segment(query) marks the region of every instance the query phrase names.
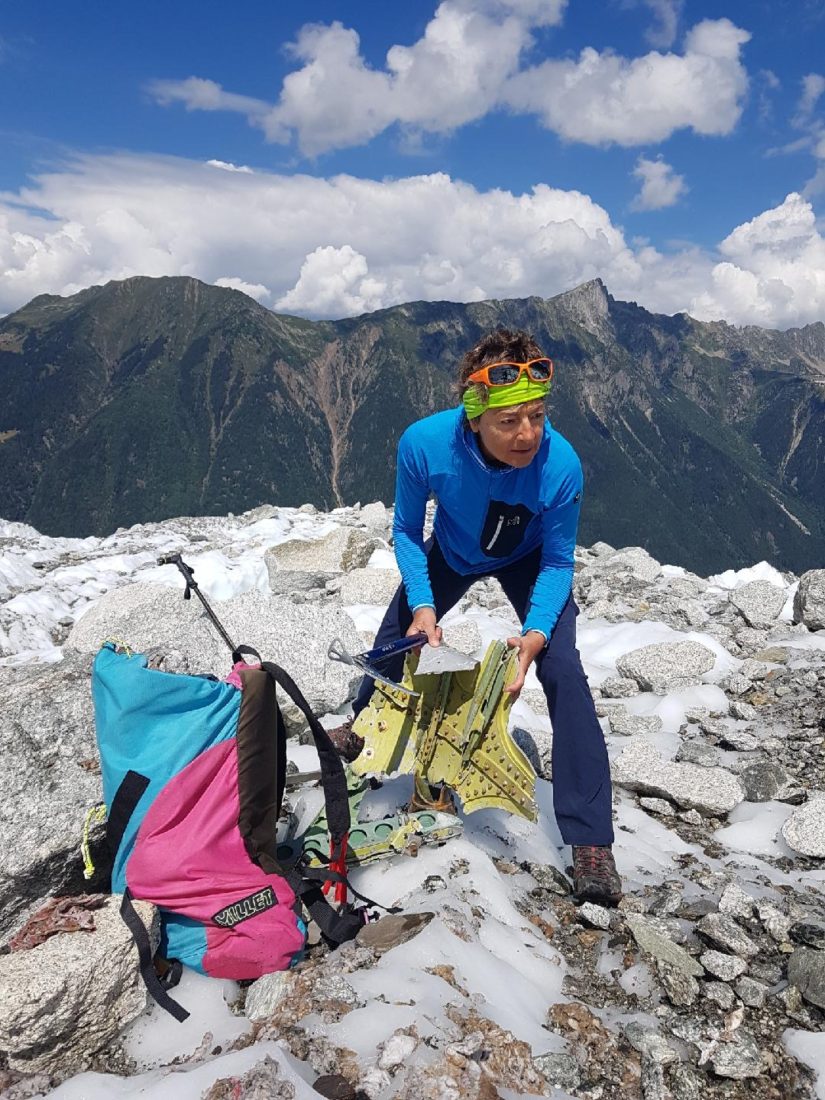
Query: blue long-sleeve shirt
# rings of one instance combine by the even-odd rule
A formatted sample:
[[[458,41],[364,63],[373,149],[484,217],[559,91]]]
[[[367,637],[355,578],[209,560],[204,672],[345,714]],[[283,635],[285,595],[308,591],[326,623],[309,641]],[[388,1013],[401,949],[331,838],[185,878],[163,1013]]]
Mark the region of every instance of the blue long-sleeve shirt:
[[[486,462],[479,449],[476,435],[468,428],[462,407],[434,414],[411,425],[399,440],[394,525],[395,554],[411,608],[434,604],[423,542],[423,529],[427,500],[432,494],[437,502],[433,532],[448,565],[459,574],[485,574],[503,568],[541,546],[541,564],[523,630],[540,630],[548,639],[571,592],[574,567],[574,552],[582,492],[582,466],[571,444],[546,421],[540,450],[527,467],[494,467]]]

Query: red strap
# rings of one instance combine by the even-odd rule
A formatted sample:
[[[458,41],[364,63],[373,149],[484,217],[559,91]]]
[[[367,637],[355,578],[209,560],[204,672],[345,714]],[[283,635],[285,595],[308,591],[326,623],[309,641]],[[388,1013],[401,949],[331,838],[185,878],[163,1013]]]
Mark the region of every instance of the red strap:
[[[329,870],[346,877],[346,857],[348,842],[348,834],[344,834],[339,847],[335,845],[334,841],[330,840],[330,853]],[[345,904],[347,899],[347,886],[345,882],[335,882],[335,903],[339,905]],[[329,880],[323,884],[323,894],[328,894],[333,882]]]

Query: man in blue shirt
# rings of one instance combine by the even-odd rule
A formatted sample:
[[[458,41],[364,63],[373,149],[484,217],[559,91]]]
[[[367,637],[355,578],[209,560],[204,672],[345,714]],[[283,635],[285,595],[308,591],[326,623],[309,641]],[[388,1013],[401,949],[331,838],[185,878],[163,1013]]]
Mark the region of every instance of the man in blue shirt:
[[[465,355],[458,369],[462,406],[424,418],[409,427],[399,441],[394,526],[395,555],[403,579],[373,643],[378,646],[406,634],[425,632],[431,645],[440,644],[439,620],[481,577],[496,577],[523,624],[521,635],[507,640],[518,652],[518,673],[505,690],[517,697],[532,662],[546,695],[553,731],[552,757],[554,810],[563,839],[573,850],[574,891],[579,898],[616,904],[622,893],[611,849],[613,840],[610,772],[605,743],[576,645],[576,605],[572,595],[575,541],[582,495],[582,469],[573,447],[546,420],[544,400],[551,386],[553,367],[527,333],[499,330],[488,335]],[[360,752],[362,740],[344,726],[333,732],[345,756]],[[432,539],[423,538],[426,504],[431,495],[437,502]],[[355,716],[368,704],[373,684],[366,678],[353,705]],[[387,676],[399,678],[403,657],[396,668],[386,667]]]

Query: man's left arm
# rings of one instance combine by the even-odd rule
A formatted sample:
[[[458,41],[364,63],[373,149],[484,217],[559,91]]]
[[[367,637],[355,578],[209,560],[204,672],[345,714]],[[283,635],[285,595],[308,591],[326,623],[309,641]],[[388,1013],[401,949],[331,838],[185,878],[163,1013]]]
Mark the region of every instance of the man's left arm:
[[[504,689],[515,695],[522,689],[527,671],[546,644],[571,593],[574,573],[574,555],[582,493],[582,479],[581,468],[578,464],[565,480],[553,502],[542,513],[543,544],[539,571],[520,638],[508,639],[511,646],[519,649],[519,669],[517,678]]]

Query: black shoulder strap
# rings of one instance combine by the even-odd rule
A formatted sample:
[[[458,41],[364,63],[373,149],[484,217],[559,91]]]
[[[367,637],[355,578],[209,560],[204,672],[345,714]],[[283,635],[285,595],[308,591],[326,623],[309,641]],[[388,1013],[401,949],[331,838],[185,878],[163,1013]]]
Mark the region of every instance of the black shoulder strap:
[[[235,663],[242,662],[245,656],[252,656],[260,665],[262,662],[262,658],[259,652],[253,647],[243,644],[238,646],[233,650],[232,657]]]
[[[283,668],[271,662],[262,662],[261,667],[290,697],[303,713],[310,727],[319,756],[321,771],[321,782],[325,798],[327,819],[331,838],[336,845],[349,833],[350,824],[349,804],[346,778],[342,762],[327,733],[314,714],[305,698],[293,680]]]
[[[147,930],[134,908],[130,891],[127,886],[124,892],[120,910],[121,916],[131,933],[138,952],[140,973],[149,993],[158,1004],[180,1022],[185,1021],[191,1014],[169,995],[158,977],[154,967],[152,950]]]
[[[106,828],[106,839],[112,859],[114,859],[122,841],[124,832],[137,805],[150,783],[149,778],[133,770],[127,771],[116,792],[108,812]]]

